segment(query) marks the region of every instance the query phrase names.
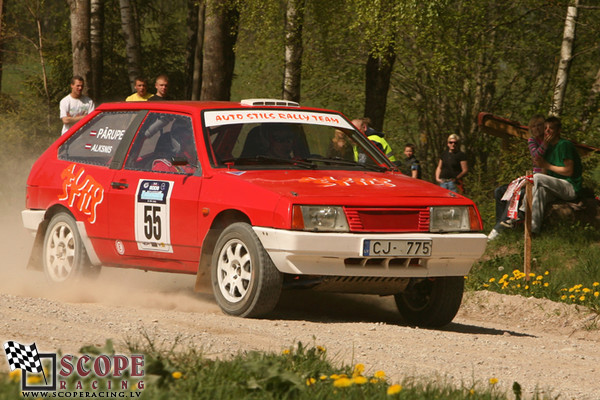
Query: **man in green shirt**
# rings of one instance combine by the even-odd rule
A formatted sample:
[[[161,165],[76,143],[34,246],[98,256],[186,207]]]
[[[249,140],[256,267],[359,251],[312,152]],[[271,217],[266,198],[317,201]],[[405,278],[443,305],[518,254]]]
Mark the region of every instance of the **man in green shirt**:
[[[543,157],[535,160],[538,166],[545,170],[547,174],[534,174],[534,180],[532,210],[532,232],[539,233],[540,231],[545,208],[548,203],[554,200],[572,201],[576,198],[582,186],[582,166],[580,157],[573,143],[560,137],[561,125],[560,119],[556,117],[549,117],[545,123],[545,137],[549,145]]]

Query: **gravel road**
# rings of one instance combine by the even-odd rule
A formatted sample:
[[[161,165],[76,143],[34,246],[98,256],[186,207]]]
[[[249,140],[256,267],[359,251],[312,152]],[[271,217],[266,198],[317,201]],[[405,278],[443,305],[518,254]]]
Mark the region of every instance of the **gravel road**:
[[[279,307],[269,318],[254,320],[235,318],[222,314],[210,293],[193,293],[194,276],[104,268],[98,280],[65,290],[50,289],[40,273],[23,269],[33,240],[20,226],[18,210],[10,208],[0,216],[0,251],[3,256],[0,263],[0,342],[14,340],[28,344],[34,341],[42,352],[77,353],[81,346],[93,344],[101,347],[109,337],[113,339],[119,352],[126,352],[126,340],[140,341],[144,331],[158,344],[168,345],[179,339],[181,349],[192,345],[210,357],[225,357],[245,350],[263,350],[279,352],[297,343],[323,346],[334,363],[364,363],[367,374],[383,369],[393,383],[408,378],[422,378],[471,387],[473,382],[486,386],[490,378],[497,378],[499,389],[509,391],[514,381],[519,382],[528,396],[535,390],[560,399],[600,399],[600,320],[597,315],[569,306],[544,300],[484,292],[466,293],[460,312],[452,324],[441,330],[425,330],[404,325],[396,312],[391,298],[304,292],[285,292]],[[8,371],[7,362],[0,361],[0,371]]]

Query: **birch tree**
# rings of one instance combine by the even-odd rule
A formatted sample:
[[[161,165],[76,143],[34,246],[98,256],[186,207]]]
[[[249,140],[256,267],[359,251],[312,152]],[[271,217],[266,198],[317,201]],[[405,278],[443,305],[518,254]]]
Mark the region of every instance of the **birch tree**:
[[[303,48],[302,37],[305,4],[305,0],[288,0],[286,7],[285,30],[285,60],[283,86],[283,99],[299,102],[301,95],[301,81],[302,59]]]
[[[126,50],[127,68],[131,91],[133,91],[135,86],[135,79],[140,76],[142,72],[141,65],[141,51],[140,34],[137,19],[137,15],[135,7],[135,0],[119,0],[120,8],[122,30],[125,43]]]
[[[578,15],[579,0],[571,0],[567,10],[567,14],[564,27],[559,63],[556,76],[553,95],[549,115],[560,115],[561,113],[568,81],[568,73],[572,58],[574,41],[576,37],[576,26]]]

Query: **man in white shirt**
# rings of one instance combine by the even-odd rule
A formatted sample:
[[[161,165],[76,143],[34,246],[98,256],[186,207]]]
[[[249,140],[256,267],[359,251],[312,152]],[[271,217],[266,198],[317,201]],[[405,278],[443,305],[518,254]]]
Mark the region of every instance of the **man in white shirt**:
[[[63,98],[60,102],[60,117],[63,123],[61,135],[68,131],[68,129],[85,116],[94,110],[95,106],[93,101],[88,97],[82,94],[84,86],[84,79],[80,76],[74,76],[71,80],[71,93]]]

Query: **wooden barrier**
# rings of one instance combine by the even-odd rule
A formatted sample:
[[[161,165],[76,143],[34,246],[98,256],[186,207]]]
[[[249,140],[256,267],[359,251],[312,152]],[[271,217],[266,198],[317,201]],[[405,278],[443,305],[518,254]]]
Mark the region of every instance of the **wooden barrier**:
[[[524,233],[524,266],[523,268],[525,276],[526,281],[530,281],[531,263],[532,259],[531,255],[532,243],[531,232],[532,218],[531,214],[532,208],[532,191],[533,183],[526,179],[525,186],[525,210]],[[527,171],[526,175],[531,175],[533,171]]]

